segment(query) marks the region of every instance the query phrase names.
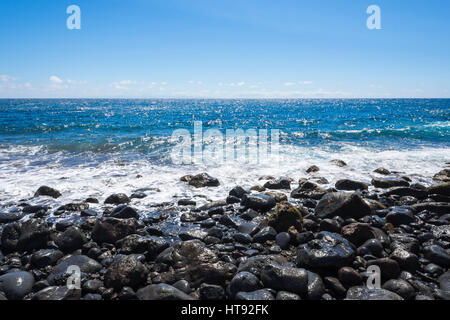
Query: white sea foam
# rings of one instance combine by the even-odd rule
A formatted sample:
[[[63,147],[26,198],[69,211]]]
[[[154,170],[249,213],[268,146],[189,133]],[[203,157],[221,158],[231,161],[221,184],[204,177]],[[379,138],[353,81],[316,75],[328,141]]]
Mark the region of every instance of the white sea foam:
[[[94,157],[76,165],[66,166],[65,161],[66,154],[61,153],[42,156],[42,163],[36,161],[35,156],[39,149],[33,148],[15,147],[14,152],[23,153],[24,157],[15,157],[15,161],[10,158],[12,150],[0,150],[0,205],[5,206],[25,198],[29,204],[43,201],[54,206],[61,204],[83,200],[89,197],[96,197],[102,202],[110,194],[120,192],[130,195],[136,189],[147,188],[148,197],[134,201],[133,205],[143,210],[152,211],[151,205],[174,200],[178,198],[189,198],[204,194],[210,200],[224,199],[233,186],[238,185],[248,188],[254,185],[265,183],[257,180],[261,175],[288,176],[295,180],[310,176],[304,172],[312,164],[318,165],[321,170],[313,175],[328,178],[331,187],[338,179],[347,178],[367,182],[377,175],[372,171],[379,167],[384,167],[392,171],[398,171],[412,178],[414,182],[418,182],[428,185],[432,183],[431,177],[443,168],[446,161],[450,161],[450,149],[443,148],[437,149],[429,148],[405,151],[386,150],[381,151],[348,144],[342,146],[339,152],[323,148],[316,148],[297,146],[280,146],[279,161],[272,161],[259,164],[244,164],[233,162],[220,165],[191,165],[177,166],[152,163],[146,159],[138,159],[130,162],[115,160],[97,161]],[[221,181],[220,187],[196,189],[180,181],[180,176],[194,173],[207,172]],[[34,193],[41,184],[51,186],[61,191],[63,196],[57,200],[49,199],[32,199]],[[347,167],[338,167],[330,161],[334,159],[342,159],[348,163]],[[196,198],[199,204],[208,200],[201,198]]]

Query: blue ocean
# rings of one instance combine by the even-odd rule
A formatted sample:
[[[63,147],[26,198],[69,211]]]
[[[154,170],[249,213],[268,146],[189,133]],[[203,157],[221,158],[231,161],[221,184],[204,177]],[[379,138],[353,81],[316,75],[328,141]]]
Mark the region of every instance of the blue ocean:
[[[321,170],[314,175],[325,177],[332,186],[337,179],[351,178],[369,182],[376,174],[372,171],[380,166],[408,175],[414,180],[426,184],[431,183],[431,177],[450,161],[450,99],[335,99],[289,100],[131,100],[86,99],[38,100],[2,99],[0,103],[0,202],[3,207],[11,202],[30,198],[38,187],[43,184],[58,188],[63,194],[59,202],[77,201],[92,196],[101,199],[114,192],[130,193],[136,190],[145,190],[151,195],[141,201],[142,207],[172,200],[177,197],[192,196],[202,193],[205,199],[223,199],[225,191],[238,184],[248,187],[258,184],[258,178],[263,175],[289,176],[296,180],[307,175],[304,171],[311,165],[317,165]],[[203,130],[214,129],[224,132],[228,129],[279,130],[279,161],[243,164],[230,161],[219,164],[174,164],[169,155],[175,144],[171,136],[176,129],[194,130],[194,121],[202,121]],[[182,175],[207,172],[220,180],[221,186],[212,190],[192,190],[178,180]],[[347,162],[347,167],[339,167],[332,163],[335,158]]]

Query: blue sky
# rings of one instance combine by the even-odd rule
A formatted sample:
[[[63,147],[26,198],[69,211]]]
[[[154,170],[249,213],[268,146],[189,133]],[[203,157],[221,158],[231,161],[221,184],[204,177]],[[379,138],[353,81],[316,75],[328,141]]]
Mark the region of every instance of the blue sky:
[[[358,0],[157,0],[1,0],[0,5],[0,97],[125,97],[148,98],[156,97],[265,98],[397,97],[450,97],[450,1]],[[381,30],[369,30],[366,26],[367,6],[377,4],[381,10]],[[81,8],[81,30],[68,30],[66,8],[73,3]]]

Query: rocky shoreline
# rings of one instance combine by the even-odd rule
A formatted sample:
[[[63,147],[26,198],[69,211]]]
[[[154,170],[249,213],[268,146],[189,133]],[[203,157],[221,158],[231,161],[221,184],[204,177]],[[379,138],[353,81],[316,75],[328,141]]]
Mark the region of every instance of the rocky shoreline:
[[[315,300],[450,300],[450,164],[434,176],[435,184],[429,187],[413,183],[409,177],[381,168],[374,170],[380,176],[372,180],[371,184],[345,179],[337,181],[333,189],[320,186],[327,183],[326,177],[319,177],[320,168],[311,165],[297,182],[289,177],[263,176],[249,191],[236,185],[220,200],[198,206],[195,199],[179,199],[156,207],[156,213],[145,217],[133,207],[133,200],[146,197],[145,189],[131,194],[110,194],[101,206],[102,213],[89,207],[99,201],[90,197],[79,203],[71,203],[55,208],[33,204],[31,200],[10,205],[10,211],[0,213],[1,240],[0,267],[0,300],[64,300],[68,299],[101,300]],[[204,173],[181,177],[181,181],[194,188],[215,188],[221,182]],[[366,283],[371,274],[367,269],[375,265],[381,270],[381,287],[369,289]],[[53,187],[40,186],[34,196],[59,198],[61,193]],[[81,271],[79,288],[67,285],[73,278],[73,267]],[[76,217],[69,222],[53,219],[64,214]],[[177,223],[183,226],[178,233],[170,232],[169,226]],[[335,159],[335,165],[345,167],[346,162]]]

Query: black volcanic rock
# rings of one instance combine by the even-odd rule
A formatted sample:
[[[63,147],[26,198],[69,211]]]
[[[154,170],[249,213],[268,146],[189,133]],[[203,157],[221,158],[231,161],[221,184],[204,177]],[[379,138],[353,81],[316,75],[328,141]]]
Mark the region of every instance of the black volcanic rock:
[[[363,200],[359,194],[355,193],[336,192],[332,192],[325,195],[318,203],[315,209],[316,215],[321,218],[330,218],[336,216],[356,218],[360,218],[371,214],[371,209],[367,202]]]

